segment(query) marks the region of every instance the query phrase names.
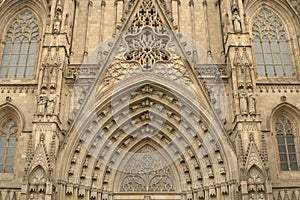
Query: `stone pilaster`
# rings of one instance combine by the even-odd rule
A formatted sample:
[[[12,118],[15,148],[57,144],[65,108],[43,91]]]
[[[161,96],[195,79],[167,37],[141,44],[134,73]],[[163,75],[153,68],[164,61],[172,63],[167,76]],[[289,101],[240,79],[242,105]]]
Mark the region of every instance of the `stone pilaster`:
[[[42,52],[42,63],[39,67],[38,82],[38,90],[36,98],[36,110],[34,116],[32,136],[30,143],[28,152],[32,152],[32,155],[27,157],[28,165],[26,175],[23,181],[24,185],[22,189],[22,195],[25,199],[29,198],[50,200],[54,198],[56,191],[55,181],[53,177],[59,144],[63,138],[62,129],[62,121],[60,112],[61,100],[61,93],[63,85],[63,67],[65,67],[69,53],[69,47],[68,36],[66,33],[62,33],[63,11],[63,5],[61,0],[57,0],[55,8],[55,12],[53,16],[51,32],[45,33],[44,38],[44,42]],[[38,184],[35,183],[37,179]]]
[[[252,45],[246,24],[242,3],[240,0],[232,0],[230,3],[230,10],[228,10],[228,26],[224,35],[226,35],[225,46],[228,64],[228,67],[231,72],[230,80],[232,92],[232,106],[234,113],[232,122],[233,124],[233,132],[231,136],[232,141],[235,143],[240,173],[239,191],[241,198],[246,200],[251,199],[268,198],[266,188],[268,185],[267,181],[268,179],[268,168],[266,163],[267,159],[264,152],[266,151],[265,146],[264,134],[261,130],[261,124],[260,115],[257,111],[257,105],[256,82],[253,62],[252,49]],[[226,20],[222,23],[225,24]]]

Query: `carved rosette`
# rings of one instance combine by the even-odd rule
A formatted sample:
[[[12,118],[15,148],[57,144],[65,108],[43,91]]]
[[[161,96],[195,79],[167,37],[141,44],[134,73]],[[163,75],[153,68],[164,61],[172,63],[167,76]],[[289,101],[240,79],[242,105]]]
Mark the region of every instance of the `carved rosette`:
[[[191,81],[184,63],[184,59],[172,53],[168,48],[168,46],[171,40],[169,34],[161,34],[156,31],[156,29],[146,26],[137,34],[126,34],[123,38],[123,42],[127,47],[125,51],[119,55],[115,56],[115,60],[111,63],[104,74],[103,82],[101,83],[100,90],[114,85],[123,80],[131,78],[135,76],[145,74],[158,77],[179,83],[189,85]]]

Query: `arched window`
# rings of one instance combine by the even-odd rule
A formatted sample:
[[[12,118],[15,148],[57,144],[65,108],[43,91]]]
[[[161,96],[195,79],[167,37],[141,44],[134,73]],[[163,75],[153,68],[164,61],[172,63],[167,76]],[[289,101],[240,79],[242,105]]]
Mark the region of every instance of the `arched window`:
[[[14,18],[7,30],[5,38],[1,64],[0,69],[0,78],[30,78],[33,76],[36,54],[38,45],[39,29],[38,23],[33,13],[28,10],[24,10]]]
[[[282,23],[278,17],[272,12],[266,9],[262,9],[256,16],[253,21],[252,27],[252,31],[257,69],[258,76],[263,77],[290,77],[293,75],[292,68],[289,51],[287,43],[287,34],[285,29]]]
[[[16,144],[16,134],[18,130],[18,127],[16,122],[14,118],[10,117],[5,117],[1,124],[0,137],[0,173],[12,173],[13,171],[13,167],[14,159]]]
[[[282,115],[276,120],[275,125],[275,127],[279,153],[281,170],[285,171],[294,170],[298,170],[298,166],[296,152],[295,144],[294,139],[295,129],[294,125],[289,118],[283,115]]]

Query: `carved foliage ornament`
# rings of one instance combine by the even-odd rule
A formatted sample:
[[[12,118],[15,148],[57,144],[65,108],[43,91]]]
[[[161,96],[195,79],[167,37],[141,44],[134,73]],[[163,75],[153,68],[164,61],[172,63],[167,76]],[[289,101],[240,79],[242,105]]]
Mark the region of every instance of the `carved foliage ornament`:
[[[297,0],[290,0],[290,1],[292,5],[299,14],[300,12],[300,2]]]

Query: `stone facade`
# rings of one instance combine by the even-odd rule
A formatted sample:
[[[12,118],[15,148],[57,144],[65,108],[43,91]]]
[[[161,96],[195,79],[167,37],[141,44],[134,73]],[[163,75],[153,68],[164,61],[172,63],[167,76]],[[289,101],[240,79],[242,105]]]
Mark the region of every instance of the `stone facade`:
[[[116,0],[0,0],[0,61],[0,200],[36,199],[41,200],[130,200],[134,199],[193,200],[300,200],[300,81],[299,77],[300,55],[300,31],[299,0]]]

